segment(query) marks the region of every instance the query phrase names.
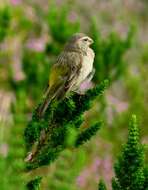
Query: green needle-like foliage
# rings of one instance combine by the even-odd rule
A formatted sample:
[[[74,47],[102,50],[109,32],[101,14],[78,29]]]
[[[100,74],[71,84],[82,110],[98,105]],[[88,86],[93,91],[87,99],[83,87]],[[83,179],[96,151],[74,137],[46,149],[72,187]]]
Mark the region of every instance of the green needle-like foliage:
[[[37,52],[29,51],[25,50],[23,54],[23,61],[22,59],[23,66],[23,70],[25,74],[26,78],[24,88],[25,86],[25,90],[29,93],[28,96],[29,96],[33,99],[38,100],[41,95],[40,92],[43,91],[43,87],[45,87],[49,79],[48,73],[46,72],[50,70],[51,64],[49,63],[51,63],[44,52]]]
[[[112,180],[112,189],[115,190],[148,190],[148,167],[145,166],[145,154],[144,150],[145,150],[144,146],[140,143],[139,130],[136,117],[137,116],[133,115],[130,122],[129,127],[128,141],[127,142],[124,146],[121,155],[119,156],[117,161],[114,167],[115,172],[115,176]],[[99,190],[104,189],[106,189],[105,186],[104,182],[100,181],[99,186]]]
[[[144,169],[144,178],[145,176],[144,189],[147,190],[148,190],[148,167],[147,165]]]
[[[65,142],[67,138],[67,132],[70,128],[72,129],[76,129],[78,133],[78,137],[76,139],[76,146],[82,144],[86,141],[90,139],[97,131],[100,127],[101,123],[93,126],[85,130],[80,133],[80,127],[83,121],[82,117],[84,112],[88,110],[91,106],[91,102],[98,96],[102,94],[108,84],[108,80],[106,80],[94,88],[87,91],[85,95],[73,94],[58,103],[54,102],[50,104],[43,118],[41,120],[38,116],[38,107],[34,112],[32,119],[29,124],[25,130],[25,138],[27,150],[30,151],[33,147],[33,145],[37,143],[35,153],[33,157],[32,161],[27,163],[27,167],[29,170],[37,168],[44,165],[47,165],[54,161],[58,156],[60,152],[66,148]]]
[[[76,152],[78,153],[74,154],[73,151],[73,150],[68,149],[63,151],[60,158],[56,160],[55,164],[54,162],[55,168],[55,169],[52,176],[49,179],[49,189],[64,190],[77,190],[78,188],[75,182],[75,180],[84,166],[85,164],[85,154],[83,150],[82,149]]]
[[[80,146],[81,145],[87,141],[94,135],[95,135],[97,131],[98,131],[102,124],[102,122],[98,123],[95,123],[97,124],[93,125],[90,127],[81,132],[78,136],[76,140],[76,147]]]
[[[27,185],[27,189],[30,190],[39,190],[40,187],[41,177],[36,177],[35,179],[30,181]]]
[[[6,7],[0,10],[0,42],[2,42],[7,34],[8,29],[10,24],[10,19],[11,19],[9,7]]]
[[[107,190],[106,186],[103,180],[100,180],[98,190]]]
[[[113,185],[112,185],[114,190],[118,189],[119,190],[145,190],[147,185],[147,173],[144,164],[144,148],[142,144],[140,143],[139,134],[139,129],[137,123],[136,117],[137,116],[133,115],[129,125],[129,132],[127,144],[124,147],[122,151],[122,153],[118,159],[117,163],[115,165],[115,178],[113,178]]]

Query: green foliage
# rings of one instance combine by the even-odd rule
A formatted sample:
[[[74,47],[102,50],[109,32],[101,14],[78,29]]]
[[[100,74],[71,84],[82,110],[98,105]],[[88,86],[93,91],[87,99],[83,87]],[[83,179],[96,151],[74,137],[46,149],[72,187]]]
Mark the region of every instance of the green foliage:
[[[139,130],[136,117],[137,116],[133,115],[129,124],[129,130],[128,139],[127,143],[123,147],[121,155],[119,156],[117,161],[115,165],[114,164],[115,176],[112,180],[112,189],[115,190],[147,190],[148,188],[148,169],[145,165],[145,150],[144,146],[140,143]],[[101,181],[99,185],[99,189],[104,188],[104,183]]]
[[[49,189],[54,189],[59,190],[63,189],[64,190],[77,190],[76,184],[75,183],[75,179],[78,175],[78,174],[83,167],[84,166],[85,158],[84,151],[81,149],[78,150],[74,155],[73,150],[71,150],[67,149],[62,152],[60,158],[56,160],[55,165],[55,170],[53,173],[53,177],[52,175],[49,179],[48,185],[49,183]]]
[[[31,98],[37,100],[38,100],[41,94],[40,93],[41,90],[42,92],[44,87],[48,84],[49,76],[46,71],[50,72],[51,62],[47,57],[44,52],[37,52],[29,51],[25,50],[23,56],[23,70],[25,74],[26,78],[25,83],[25,90],[29,93],[28,96],[30,95]]]
[[[81,132],[78,136],[76,140],[76,147],[77,147],[81,145],[87,141],[93,136],[96,134],[96,133],[100,128],[102,124],[102,122],[98,123],[94,125],[93,125],[90,127]]]
[[[144,190],[145,188],[146,178],[144,174],[145,167],[144,164],[144,148],[142,144],[140,144],[139,133],[139,131],[135,115],[133,115],[129,125],[129,132],[127,144],[124,147],[122,151],[122,153],[119,157],[117,162],[115,165],[115,178],[113,178],[113,189],[124,190]]]
[[[107,190],[106,186],[103,180],[100,180],[99,185],[99,186],[98,190]]]
[[[47,20],[50,32],[51,38],[52,36],[52,41],[48,43],[47,48],[47,52],[53,54],[59,54],[60,51],[63,46],[63,45],[67,40],[67,39],[75,33],[79,31],[80,25],[78,21],[73,21],[75,22],[70,21],[68,17],[69,17],[70,11],[71,11],[70,6],[66,5],[62,5],[59,10],[56,4],[55,6],[53,3],[52,8],[51,10],[50,8],[47,18]]]
[[[120,188],[118,182],[114,177],[112,180],[112,189],[115,190],[119,190]]]
[[[23,173],[25,166],[24,162],[22,158],[24,157],[24,148],[23,146],[24,142],[22,136],[22,123],[26,123],[25,122],[22,118],[22,115],[18,115],[17,120],[17,124],[16,122],[14,123],[16,124],[11,126],[11,130],[9,135],[9,139],[7,143],[9,143],[9,151],[7,156],[5,159],[1,159],[1,155],[0,158],[0,169],[2,176],[1,182],[0,189],[14,190],[18,187],[22,190],[24,190],[24,177],[22,174],[21,176],[17,174]]]
[[[111,83],[118,79],[121,75],[123,75],[125,70],[127,67],[127,65],[124,60],[123,57],[127,51],[131,46],[132,39],[134,30],[133,31],[134,28],[132,26],[128,33],[126,38],[124,39],[121,38],[118,34],[114,32],[110,33],[108,37],[106,38],[102,38],[100,31],[98,29],[97,23],[95,19],[92,20],[92,25],[90,31],[90,35],[91,35],[93,40],[94,40],[93,48],[96,53],[95,57],[95,61],[94,64],[96,69],[96,73],[94,79],[97,82],[99,82],[105,79],[105,78],[109,78],[111,82]]]
[[[6,36],[8,31],[8,29],[10,25],[10,20],[11,18],[10,11],[9,7],[4,7],[4,8],[0,10],[0,42],[2,42]]]
[[[41,177],[36,177],[35,179],[30,181],[27,185],[27,189],[30,190],[39,190],[40,187]]]
[[[75,128],[78,132],[80,127],[82,119],[81,119],[84,112],[90,108],[92,100],[94,100],[97,96],[102,94],[108,84],[107,79],[98,86],[93,89],[88,90],[88,91],[85,95],[73,94],[67,98],[58,103],[50,104],[43,118],[40,120],[38,116],[38,107],[34,113],[32,119],[26,129],[24,134],[27,147],[29,152],[32,147],[32,145],[38,142],[38,144],[35,156],[32,161],[27,164],[27,168],[30,170],[31,169],[37,168],[41,166],[49,164],[55,160],[58,156],[61,151],[66,148],[65,140],[67,139],[67,130],[70,128]],[[96,132],[99,129],[100,125],[99,123],[99,127],[95,125],[89,129],[87,129],[78,135],[78,140],[76,145],[81,144],[85,141],[90,139]],[[41,131],[45,131],[46,136],[43,141],[41,135]]]
[[[23,160],[24,154],[24,143],[22,138],[22,133],[30,118],[30,113],[33,107],[40,98],[42,93],[48,82],[50,67],[55,61],[56,56],[62,49],[64,44],[72,34],[79,31],[81,26],[81,31],[85,31],[85,27],[89,29],[88,22],[78,23],[84,19],[77,21],[70,21],[69,16],[71,9],[67,4],[63,6],[51,5],[46,19],[41,19],[42,14],[46,14],[46,10],[42,9],[42,4],[44,7],[44,2],[38,5],[38,2],[22,1],[19,6],[11,6],[12,12],[9,6],[0,10],[0,40],[1,46],[0,59],[0,73],[1,89],[10,91],[15,97],[16,101],[14,101],[12,106],[13,122],[11,126],[5,126],[4,134],[5,138],[3,143],[7,145],[8,149],[8,153],[7,157],[0,156],[0,162],[1,180],[0,189],[5,190],[10,190],[23,189],[23,185],[22,174],[24,170],[24,164]],[[48,110],[45,118],[41,122],[37,117],[37,110],[34,111],[32,120],[28,125],[25,131],[27,144],[27,150],[30,150],[35,143],[38,142],[37,147],[38,153],[34,156],[41,162],[34,161],[27,167],[31,169],[34,163],[36,167],[50,163],[57,158],[60,152],[66,148],[70,148],[84,143],[97,132],[100,127],[96,124],[84,130],[79,128],[84,121],[83,113],[90,108],[89,95],[93,99],[97,91],[88,91],[85,96],[80,97],[80,102],[78,95],[72,95],[63,102],[52,105]],[[123,75],[127,65],[124,60],[124,56],[131,45],[132,36],[133,30],[129,31],[126,38],[122,39],[118,34],[112,33],[104,39],[98,30],[96,22],[93,22],[90,31],[90,35],[95,40],[94,49],[96,54],[95,65],[96,70],[95,81],[97,84],[105,78],[110,78],[111,83],[117,80]],[[142,36],[139,31],[140,37],[134,51],[136,56],[132,58],[130,64],[134,63],[134,77],[131,79],[131,73],[128,74],[129,85],[124,79],[124,83],[127,87],[126,90],[129,103],[129,109],[125,117],[120,113],[121,120],[125,123],[130,112],[138,113],[136,114],[142,118],[142,123],[144,127],[148,122],[147,111],[147,62],[148,58],[147,47],[143,53],[142,61],[138,59],[143,47],[140,44],[140,48],[135,52],[139,45],[139,41],[144,41],[143,36],[143,27],[146,24],[138,22],[139,30],[142,30]],[[46,37],[46,28],[49,28],[49,41],[45,51],[41,52],[35,52],[25,48],[17,52],[12,46],[18,43],[24,44],[21,47],[25,46],[28,39],[39,37]],[[63,175],[65,180],[57,184],[58,188],[63,188],[68,188],[74,178],[74,176],[67,164],[71,160],[64,157],[65,161],[61,169],[57,168],[55,176],[52,180],[53,183]],[[21,82],[18,78],[14,80],[13,77],[9,80],[7,75],[12,74],[8,67],[15,67],[14,60],[19,61],[20,53],[22,53],[22,67],[25,77]],[[94,109],[96,112],[91,119],[92,111],[90,114],[91,121],[97,121],[98,114],[102,120],[101,111],[97,111],[102,106],[104,110],[106,106],[105,100],[102,104],[98,98]],[[53,123],[55,124],[51,138],[47,138],[47,147],[40,143],[40,139],[42,131],[47,132],[47,136],[52,133],[48,130]],[[141,175],[137,172],[140,176],[144,175],[143,189],[148,190],[148,170],[145,166]],[[88,16],[88,12],[82,11],[84,7],[73,7],[78,13],[80,17],[84,17]],[[28,189],[38,188],[39,181],[36,179],[29,183]],[[114,177],[113,182],[113,189],[120,190],[118,179]],[[113,125],[117,124],[119,134],[121,125],[126,126],[117,121],[118,118],[114,118]],[[138,71],[139,75],[137,75],[137,66],[136,59],[142,68],[138,67]],[[72,166],[76,168],[77,161],[79,160],[75,159]],[[143,130],[145,135],[147,133],[146,126]],[[132,12],[130,16],[132,21],[136,18],[131,18]],[[10,27],[12,18],[12,29]],[[140,177],[134,178],[138,181]],[[57,188],[53,185],[51,189]],[[111,19],[112,15],[107,14]],[[0,91],[1,99],[3,94]],[[5,39],[7,39],[5,44],[3,44]],[[6,100],[6,105],[10,102]],[[0,154],[2,152],[0,144]],[[57,124],[60,128],[56,129]],[[71,186],[70,190],[75,187]],[[17,72],[13,74],[19,75]],[[63,172],[66,167],[65,174]],[[35,13],[36,6],[38,7]],[[139,21],[138,15],[136,17]],[[52,169],[50,173],[52,176]],[[98,23],[101,18],[99,17]]]
[[[148,167],[147,165],[144,169],[144,179],[145,177],[144,188],[142,189],[148,190]]]

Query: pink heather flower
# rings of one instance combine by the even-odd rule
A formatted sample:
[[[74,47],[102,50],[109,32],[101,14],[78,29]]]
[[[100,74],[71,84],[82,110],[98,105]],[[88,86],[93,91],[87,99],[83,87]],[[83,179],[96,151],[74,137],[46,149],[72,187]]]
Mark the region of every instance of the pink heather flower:
[[[56,4],[59,6],[63,5],[62,4],[62,0],[56,0]]]
[[[126,37],[128,32],[128,28],[124,23],[120,22],[115,22],[114,25],[115,30],[120,34],[120,37],[121,35],[124,39]]]
[[[99,179],[102,177],[104,178],[107,183],[108,186],[112,185],[110,183],[113,174],[112,169],[112,160],[109,156],[109,158],[102,159],[98,157],[96,157],[88,167],[81,172],[79,176],[78,176],[76,181],[78,186],[84,189],[90,189],[86,187],[88,187],[92,180],[98,183]]]
[[[100,9],[100,11],[111,10],[113,9],[112,3],[108,1],[100,1],[99,5]]]
[[[112,162],[111,158],[107,158],[103,160],[102,159],[103,169],[102,167],[103,173],[103,175],[107,183],[110,184],[110,181],[113,175],[112,168]]]
[[[20,72],[16,73],[15,77],[14,75],[14,80],[17,81],[21,81],[25,79],[25,75],[22,71],[18,71]]]
[[[21,81],[25,79],[25,75],[23,71],[22,71],[20,59],[17,55],[14,55],[13,58],[13,70],[14,74],[13,77],[15,81]]]
[[[6,144],[1,144],[0,149],[0,153],[3,157],[7,157],[8,151],[8,145]]]
[[[10,0],[11,4],[16,6],[17,5],[21,4],[22,2],[22,0]]]
[[[78,177],[77,177],[76,181],[78,186],[80,187],[84,187],[85,186],[87,182],[87,178],[89,177],[90,173],[90,171],[86,169],[85,170],[84,169]]]
[[[75,22],[76,21],[78,17],[76,13],[77,12],[72,11],[69,16],[69,20],[72,22]]]
[[[81,187],[85,186],[85,180],[84,176],[80,176],[82,175],[78,176],[77,180],[77,184],[80,188]]]
[[[85,91],[93,87],[93,83],[90,81],[86,81],[82,83],[80,87],[81,90],[84,91]]]
[[[92,168],[91,168],[93,172],[96,172],[98,169],[101,163],[101,160],[98,158],[97,157],[93,163]]]
[[[27,46],[28,48],[38,52],[40,52],[44,51],[45,46],[45,42],[44,39],[32,39],[28,42]]]
[[[107,98],[110,105],[114,106],[114,107],[118,113],[120,113],[126,111],[128,108],[128,103],[123,101],[121,101],[115,97],[111,95],[110,94]]]
[[[106,172],[110,171],[111,167],[111,160],[110,159],[106,159],[105,158],[104,163],[103,165]]]

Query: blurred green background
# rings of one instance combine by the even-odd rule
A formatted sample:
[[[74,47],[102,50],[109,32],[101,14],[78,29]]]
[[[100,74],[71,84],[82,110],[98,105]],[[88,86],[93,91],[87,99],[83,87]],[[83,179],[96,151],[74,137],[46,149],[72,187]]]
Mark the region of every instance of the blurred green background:
[[[113,164],[118,153],[127,136],[127,128],[129,119],[132,113],[137,114],[141,129],[141,142],[148,143],[148,69],[148,0],[126,0],[122,1],[116,0],[79,0],[59,0],[55,1],[45,0],[0,0],[0,190],[9,190],[24,189],[24,165],[23,161],[24,155],[23,131],[31,117],[32,111],[41,99],[47,84],[51,67],[54,63],[58,54],[62,49],[67,39],[75,32],[83,32],[91,36],[95,42],[93,46],[96,55],[94,64],[96,69],[95,75],[91,85],[99,84],[103,79],[110,78],[110,85],[103,98],[99,98],[95,101],[91,110],[85,114],[85,122],[83,127],[87,128],[91,124],[96,122],[98,118],[104,120],[104,125],[98,134],[89,142],[78,150],[67,150],[63,152],[56,162],[49,166],[37,172],[47,174],[42,183],[42,189],[57,190],[96,190],[99,179],[103,177],[110,189],[110,182],[113,175]]]

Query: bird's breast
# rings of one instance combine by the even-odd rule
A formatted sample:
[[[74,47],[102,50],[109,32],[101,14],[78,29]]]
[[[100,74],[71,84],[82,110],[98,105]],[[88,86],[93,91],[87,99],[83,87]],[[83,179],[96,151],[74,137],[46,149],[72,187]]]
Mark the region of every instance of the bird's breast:
[[[94,56],[94,52],[90,49],[87,54],[88,55],[83,56],[81,69],[79,74],[78,81],[77,81],[79,84],[85,80],[92,70],[93,68]]]

